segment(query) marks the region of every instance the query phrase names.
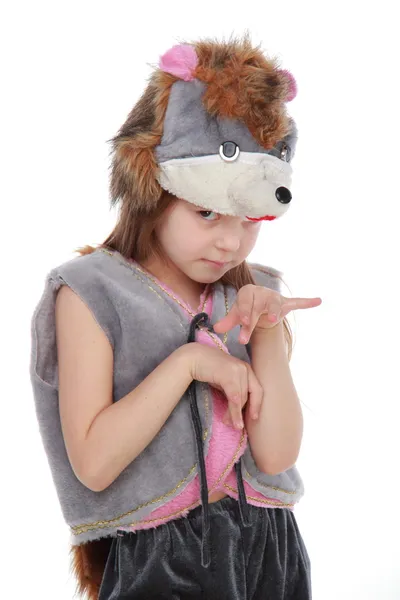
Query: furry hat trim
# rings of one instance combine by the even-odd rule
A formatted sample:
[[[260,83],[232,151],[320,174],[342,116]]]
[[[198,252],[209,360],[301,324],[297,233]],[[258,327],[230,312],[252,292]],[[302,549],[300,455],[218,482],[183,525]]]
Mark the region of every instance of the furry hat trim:
[[[163,55],[144,92],[115,137],[111,139],[113,156],[110,181],[111,203],[128,202],[135,211],[151,212],[156,206],[164,188],[179,197],[208,209],[227,214],[245,216],[253,220],[277,218],[286,212],[291,200],[289,186],[292,169],[289,163],[293,158],[297,141],[297,130],[294,120],[287,114],[286,104],[296,96],[297,88],[294,78],[289,71],[281,69],[276,58],[267,58],[259,48],[253,46],[246,34],[243,39],[231,39],[226,42],[206,39],[173,47]],[[274,179],[279,164],[279,177]]]

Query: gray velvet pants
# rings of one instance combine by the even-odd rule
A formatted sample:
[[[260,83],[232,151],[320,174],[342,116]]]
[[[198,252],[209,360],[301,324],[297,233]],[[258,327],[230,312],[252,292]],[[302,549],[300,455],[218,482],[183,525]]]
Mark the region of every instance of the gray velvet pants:
[[[216,600],[311,600],[311,569],[310,560],[293,512],[288,509],[272,508],[260,508],[249,505],[250,526],[244,528],[241,521],[237,501],[229,497],[225,498],[209,505],[211,534],[211,564],[206,568],[201,565],[201,507],[194,508],[187,517],[171,521],[154,529],[144,530],[135,533],[120,531],[113,540],[105,568],[98,600],[134,599],[141,600],[203,599]]]

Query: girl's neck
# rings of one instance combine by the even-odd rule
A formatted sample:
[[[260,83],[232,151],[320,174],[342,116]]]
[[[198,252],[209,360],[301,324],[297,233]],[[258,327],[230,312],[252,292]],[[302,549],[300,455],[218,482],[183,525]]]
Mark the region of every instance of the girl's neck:
[[[139,262],[141,267],[178,295],[183,300],[191,307],[195,310],[199,305],[201,296],[205,289],[206,285],[205,283],[197,282],[191,279],[179,270],[169,268],[153,259]]]

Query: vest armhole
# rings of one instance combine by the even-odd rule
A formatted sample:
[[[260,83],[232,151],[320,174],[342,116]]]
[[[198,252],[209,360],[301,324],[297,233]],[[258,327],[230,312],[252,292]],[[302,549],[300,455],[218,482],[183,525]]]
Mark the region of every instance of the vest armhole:
[[[76,293],[89,309],[95,320],[107,337],[114,353],[113,319],[117,322],[116,312],[111,301],[96,283],[89,278],[85,281],[53,269],[46,277],[44,290],[31,319],[31,344],[30,373],[32,378],[38,379],[41,383],[58,389],[58,369],[56,335],[55,303],[57,294],[62,285],[66,285]]]

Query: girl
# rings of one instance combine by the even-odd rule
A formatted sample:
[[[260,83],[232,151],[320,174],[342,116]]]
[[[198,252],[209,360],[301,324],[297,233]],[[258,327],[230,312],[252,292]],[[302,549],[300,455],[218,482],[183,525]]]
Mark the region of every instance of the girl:
[[[245,262],[256,242],[262,220],[271,221],[285,213],[290,204],[291,161],[297,140],[296,123],[287,115],[285,104],[296,96],[295,79],[244,38],[227,42],[205,40],[173,47],[162,58],[145,91],[114,139],[111,184],[112,203],[121,202],[117,227],[101,246],[80,248],[80,256],[52,269],[46,278],[45,289],[32,318],[31,378],[40,430],[63,513],[71,533],[72,565],[80,593],[93,600],[169,598],[268,599],[311,599],[310,560],[292,510],[305,491],[295,464],[302,441],[302,414],[289,369],[293,338],[285,316],[292,310],[319,306],[321,298],[286,298],[281,292],[281,273],[275,269]]]

